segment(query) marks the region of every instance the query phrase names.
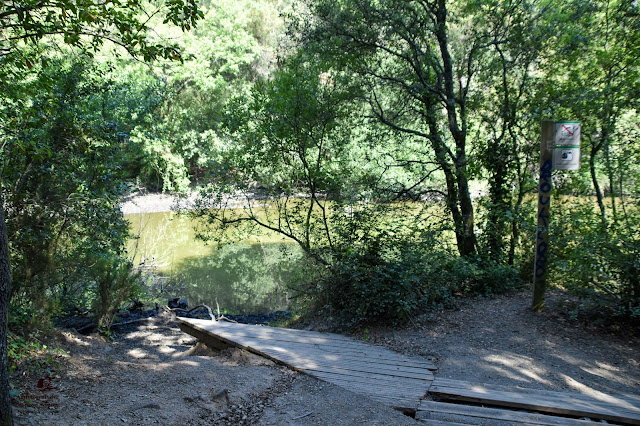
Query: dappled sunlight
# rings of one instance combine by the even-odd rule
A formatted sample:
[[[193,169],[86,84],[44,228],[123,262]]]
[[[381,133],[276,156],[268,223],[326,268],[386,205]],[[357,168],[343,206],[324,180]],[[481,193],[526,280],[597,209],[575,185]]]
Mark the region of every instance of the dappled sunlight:
[[[585,394],[606,402],[614,403],[624,408],[633,409],[637,407],[637,402],[640,402],[640,397],[628,395],[623,398],[605,393],[592,388],[566,375],[561,374],[567,384],[573,389],[583,394]],[[629,399],[630,398],[634,400],[633,402],[624,399]]]
[[[134,348],[134,349],[128,351],[127,353],[132,357],[137,359],[146,358],[149,356],[148,352],[142,349],[138,348]]]
[[[581,367],[582,370],[590,374],[608,379],[609,380],[616,381],[618,378],[620,373],[620,369],[614,367],[608,366],[609,368],[598,365],[597,368],[589,366],[585,366]]]
[[[583,364],[584,361],[575,357],[575,356],[569,354],[561,351],[554,354],[554,357],[562,361],[572,365],[578,365]]]
[[[546,385],[552,384],[543,376],[548,375],[548,370],[536,364],[532,358],[510,353],[488,355],[483,358],[488,364],[488,369],[494,371],[507,378],[515,380],[523,380],[529,382],[535,382]]]
[[[158,348],[158,351],[163,354],[172,354],[176,352],[177,350],[174,348],[169,346],[163,345]]]
[[[614,366],[600,361],[596,361],[595,363],[598,368],[611,371],[620,371],[619,367]]]

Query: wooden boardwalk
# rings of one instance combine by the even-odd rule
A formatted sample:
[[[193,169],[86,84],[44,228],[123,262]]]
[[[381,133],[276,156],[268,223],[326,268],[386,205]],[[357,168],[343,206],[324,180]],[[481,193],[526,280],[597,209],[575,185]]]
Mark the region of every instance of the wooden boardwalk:
[[[182,330],[218,348],[225,345],[240,347],[325,381],[364,395],[393,407],[404,411],[415,412],[421,399],[425,396],[434,378],[432,371],[436,369],[432,362],[401,355],[395,352],[335,334],[232,323],[226,322],[179,318]]]
[[[228,322],[178,318],[182,330],[217,348],[240,347],[317,378],[371,398],[408,413],[428,424],[513,424],[568,425],[595,424],[583,418],[626,424],[640,425],[640,396],[627,395],[623,397],[601,394],[594,396],[573,393],[545,391],[471,383],[434,377],[435,365],[429,361],[410,357],[340,335],[335,334],[232,323]]]
[[[533,424],[576,424],[576,419],[587,418],[625,424],[640,424],[640,397],[629,395],[624,397],[601,394],[597,397],[574,393],[538,390],[473,383],[456,380],[438,378],[433,382],[429,392],[430,396],[439,400],[478,404],[486,406],[523,410],[543,414],[538,422]],[[497,410],[488,410],[484,413],[473,405],[468,415],[481,417]],[[434,409],[434,405],[427,401],[422,401],[417,411],[425,411]],[[466,406],[457,404],[457,413]],[[510,416],[522,413],[511,411]],[[568,419],[557,415],[574,417]],[[435,411],[444,409],[436,406]],[[499,410],[504,416],[505,410]],[[524,422],[524,418],[520,418],[520,422]]]

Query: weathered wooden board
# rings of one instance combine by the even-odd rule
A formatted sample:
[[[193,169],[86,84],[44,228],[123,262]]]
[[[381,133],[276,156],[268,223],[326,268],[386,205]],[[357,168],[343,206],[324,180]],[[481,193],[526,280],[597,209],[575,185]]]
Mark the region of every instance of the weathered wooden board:
[[[348,356],[358,359],[364,354],[383,362],[387,362],[394,365],[406,365],[435,370],[435,366],[431,361],[412,358],[393,352],[381,347],[368,344],[350,339],[344,336],[337,338],[330,334],[326,338],[316,332],[307,331],[240,324],[242,328],[238,329],[237,324],[225,322],[215,322],[215,334],[224,338],[226,333],[230,333],[228,337],[232,337],[235,340],[242,338],[294,343],[300,343],[306,345],[314,345],[329,355],[339,349],[340,357]],[[192,320],[200,323],[191,323],[205,328],[213,322],[204,320]],[[305,333],[310,333],[309,337]]]
[[[629,424],[640,424],[640,406],[633,400],[607,395],[598,398],[581,394],[504,387],[500,386],[490,386],[454,380],[437,378],[429,390],[429,394],[444,400],[450,400],[465,401],[494,406],[517,408],[551,414],[556,414],[580,417],[585,417]]]
[[[592,421],[568,418],[528,412],[465,405],[423,400],[420,403],[416,415],[416,419],[423,420],[459,421],[463,423],[472,424],[479,424],[490,423],[497,426],[504,425],[519,424],[523,424],[559,426],[586,426],[595,424]]]
[[[246,347],[250,347],[256,349],[272,358],[288,364],[295,364],[301,368],[313,370],[324,367],[331,368],[336,368],[367,373],[420,380],[433,380],[433,375],[429,370],[417,371],[407,371],[401,368],[393,368],[392,366],[376,364],[373,362],[367,362],[366,355],[358,361],[347,359],[340,359],[326,360],[322,358],[322,354],[312,350],[305,350],[305,348],[297,347],[291,348],[293,352],[284,352],[274,349],[274,345],[263,345],[260,341],[254,340],[238,340]]]
[[[465,426],[464,424],[438,420],[428,419],[419,419],[422,423],[431,426]]]
[[[407,412],[415,412],[421,398],[425,396],[434,377],[432,371],[436,368],[431,362],[402,355],[383,348],[337,335],[329,335],[301,330],[279,329],[268,327],[191,319],[179,318],[182,330],[197,337],[218,340],[220,348],[231,345],[245,349],[286,365],[291,368],[360,394],[366,395],[375,400]]]

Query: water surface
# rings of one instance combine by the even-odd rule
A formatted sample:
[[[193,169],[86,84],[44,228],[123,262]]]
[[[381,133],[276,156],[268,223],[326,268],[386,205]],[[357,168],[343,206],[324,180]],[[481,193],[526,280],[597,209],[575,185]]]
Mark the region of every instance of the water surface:
[[[131,240],[128,248],[135,264],[150,275],[149,284],[152,294],[161,298],[186,297],[191,307],[204,302],[216,311],[218,305],[225,314],[262,313],[286,309],[289,305],[285,285],[292,280],[301,258],[301,252],[297,245],[270,235],[250,238],[241,242],[227,245],[207,244],[196,239],[192,220],[185,216],[172,212],[131,214],[124,215],[132,223],[132,233],[138,237]]]

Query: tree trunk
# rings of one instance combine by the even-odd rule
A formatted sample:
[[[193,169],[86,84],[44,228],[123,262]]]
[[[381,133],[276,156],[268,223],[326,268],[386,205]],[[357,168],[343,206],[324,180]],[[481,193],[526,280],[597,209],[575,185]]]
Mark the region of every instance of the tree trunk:
[[[459,247],[460,254],[465,257],[476,255],[476,239],[474,229],[474,214],[472,201],[468,186],[468,179],[465,166],[462,170],[459,170],[458,179],[458,194],[460,202],[460,209],[462,216],[461,243],[461,247]]]
[[[496,141],[495,146],[491,147],[496,154],[494,158],[490,158],[488,164],[491,174],[491,178],[489,184],[489,203],[486,224],[487,239],[486,241],[489,257],[496,262],[502,261],[505,246],[504,239],[505,231],[506,213],[509,208],[509,192],[506,186],[507,183],[505,178],[508,172],[506,164],[505,158],[499,150],[500,141]]]
[[[596,194],[597,201],[600,211],[603,232],[607,232],[608,227],[608,223],[606,215],[606,209],[604,203],[604,197],[601,190],[597,177],[595,165],[595,161],[597,153],[599,152],[602,146],[602,138],[599,142],[592,146],[589,159],[590,173],[594,190]]]
[[[11,425],[12,421],[11,400],[9,382],[7,352],[7,340],[8,310],[11,291],[11,273],[9,261],[9,253],[4,211],[4,206],[2,194],[0,194],[0,389],[0,425]]]
[[[445,100],[445,107],[447,114],[449,131],[456,145],[454,161],[457,199],[461,219],[457,222],[453,211],[456,230],[456,236],[460,255],[464,257],[474,255],[476,251],[476,240],[474,230],[474,218],[473,205],[469,190],[468,183],[466,153],[466,99],[465,91],[461,89],[460,93],[456,97],[455,86],[455,75],[453,67],[453,61],[449,49],[447,30],[447,2],[443,0],[438,0],[435,11],[436,27],[434,33],[438,41],[442,63],[442,94]]]

